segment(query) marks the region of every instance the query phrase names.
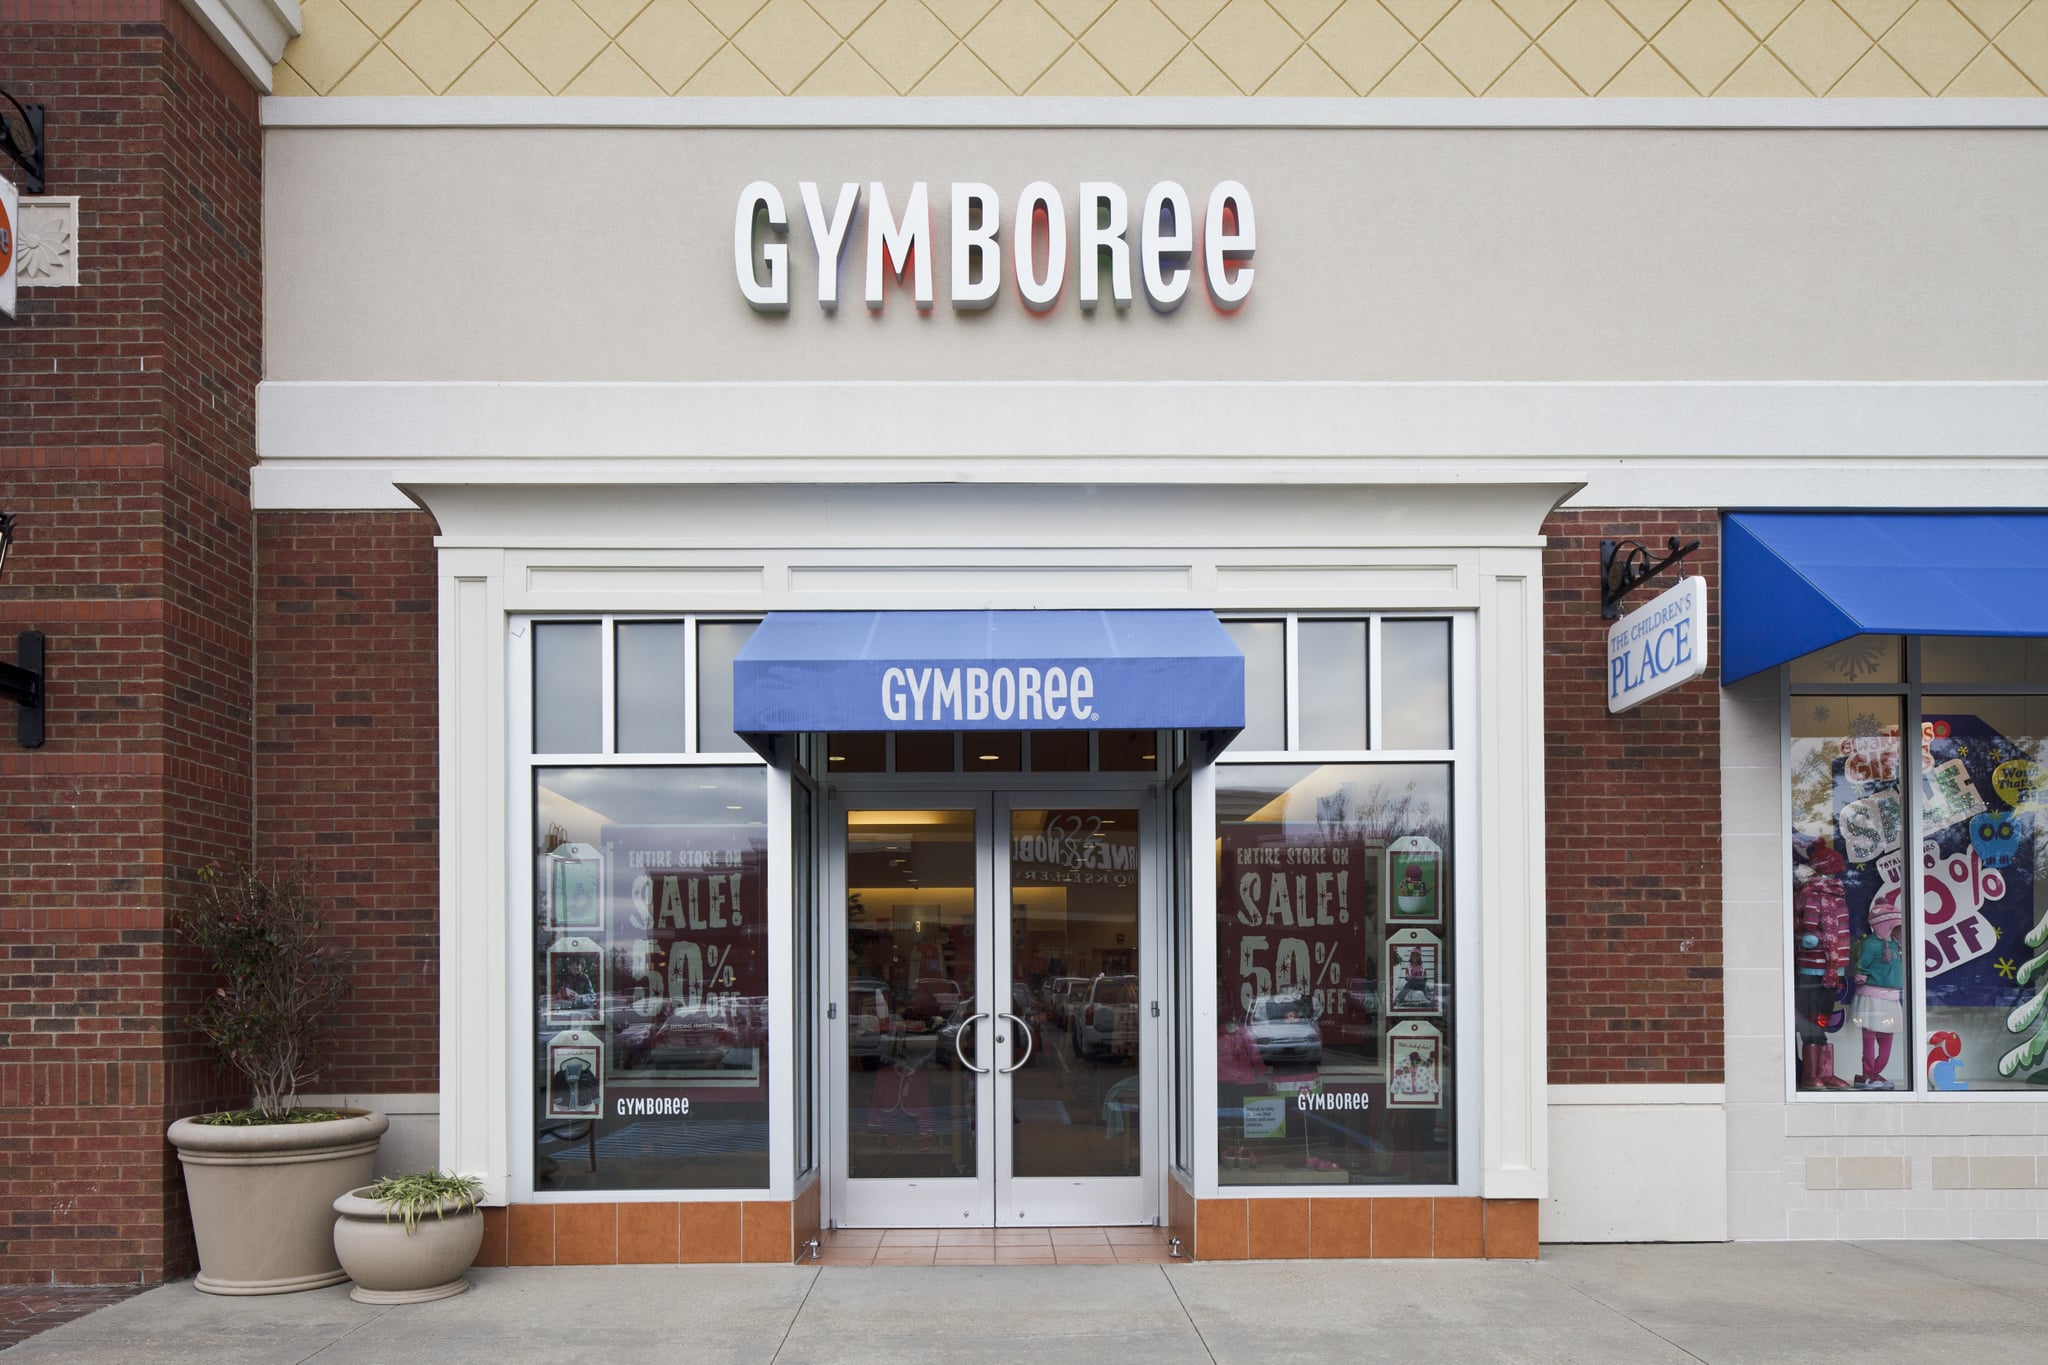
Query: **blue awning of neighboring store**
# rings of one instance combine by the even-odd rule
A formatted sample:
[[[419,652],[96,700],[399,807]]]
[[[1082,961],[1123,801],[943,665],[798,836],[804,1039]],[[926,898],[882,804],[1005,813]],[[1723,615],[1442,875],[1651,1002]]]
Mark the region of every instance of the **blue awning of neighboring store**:
[[[1194,610],[990,610],[980,611],[771,612],[741,650],[734,663],[734,730],[745,737],[815,731],[1180,729],[1234,733],[1244,724],[1244,658],[1212,613]]]
[[[1902,512],[1898,513],[1744,512],[1724,516],[1723,561],[1722,682],[1732,682],[1862,633],[2048,637],[2048,512]]]

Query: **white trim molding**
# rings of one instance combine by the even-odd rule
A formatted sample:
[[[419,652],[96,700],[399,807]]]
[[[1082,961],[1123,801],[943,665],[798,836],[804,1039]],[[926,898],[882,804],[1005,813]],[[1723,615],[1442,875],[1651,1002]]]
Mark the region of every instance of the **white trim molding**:
[[[1459,1022],[1461,1045],[1480,1060],[1459,1091],[1468,1126],[1459,1188],[1498,1198],[1543,1198],[1547,1191],[1541,522],[1574,484],[1444,479],[1405,487],[1235,487],[699,486],[583,483],[579,470],[552,470],[555,481],[502,485],[460,481],[408,485],[441,527],[442,1056],[441,1165],[486,1174],[495,1198],[521,1193],[514,1086],[528,1086],[509,1036],[523,1025],[514,944],[522,812],[511,795],[510,735],[525,722],[510,676],[509,618],[522,613],[788,610],[1071,605],[1220,609],[1249,605],[1474,612],[1469,658],[1481,681],[1458,717],[1487,776],[1458,807],[1478,824],[1459,844],[1472,877],[1478,983]],[[1198,1112],[1214,1113],[1214,993],[1200,993],[1194,1015]],[[1180,548],[1135,530],[1170,505]],[[1194,961],[1214,960],[1214,918],[1195,916]],[[1214,769],[1195,770],[1195,819],[1213,799]],[[1214,864],[1197,858],[1190,892],[1214,897]],[[1213,1152],[1214,1123],[1196,1126],[1198,1150]],[[778,1144],[776,1199],[792,1162]]]
[[[259,92],[267,97],[273,88],[273,71],[289,41],[303,32],[303,21],[298,0],[179,0],[183,6]]]
[[[1482,1011],[1479,1033],[1482,1085],[1480,1154],[1482,1195],[1495,1199],[1543,1198],[1549,1191],[1549,1145],[1546,1115],[1547,1032],[1542,558],[1539,550],[1485,550],[1481,556],[1481,598],[1478,652],[1478,719],[1482,780],[1480,799],[1480,897],[1483,931],[1479,968]]]
[[[2048,128],[2048,100],[2021,98],[1891,99],[1439,98],[1045,97],[745,97],[715,98],[370,96],[317,98],[293,96],[264,99],[262,122],[272,128],[464,127],[597,128],[1598,128],[1744,129],[1765,128]]]
[[[1995,482],[2012,505],[2048,505],[2048,382],[978,382],[894,381],[645,383],[265,381],[258,389],[258,508],[405,508],[395,483],[456,481],[511,484],[565,479],[561,461],[576,460],[574,483],[709,483],[1026,482],[1276,484],[1572,479],[1586,483],[1574,506],[1927,505],[1930,462],[1940,462],[1944,488]]]

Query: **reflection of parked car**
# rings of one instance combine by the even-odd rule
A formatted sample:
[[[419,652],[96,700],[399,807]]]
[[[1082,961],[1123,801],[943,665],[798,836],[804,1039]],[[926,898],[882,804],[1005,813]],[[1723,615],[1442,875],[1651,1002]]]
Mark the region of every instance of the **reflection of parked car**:
[[[892,1012],[886,983],[876,979],[855,979],[849,983],[848,1018],[848,1054],[850,1059],[871,1068],[889,1055],[893,1029]]]
[[[1312,1068],[1321,1065],[1323,1046],[1322,1033],[1305,996],[1261,996],[1255,1000],[1248,1014],[1246,1028],[1266,1066],[1274,1068]]]
[[[1078,1001],[1076,997],[1084,998],[1089,982],[1085,977],[1057,977],[1046,981],[1042,991],[1043,1007],[1048,1020],[1064,1028],[1071,1028],[1071,1014]]]
[[[624,1025],[615,1034],[618,1063],[620,1070],[677,1070],[700,1071],[721,1069],[740,1040],[728,1021],[712,1010],[666,1008],[654,1018]]]
[[[1135,1054],[1137,1042],[1138,979],[1134,976],[1116,976],[1100,975],[1090,984],[1085,1001],[1074,1011],[1073,1050],[1077,1057]]]

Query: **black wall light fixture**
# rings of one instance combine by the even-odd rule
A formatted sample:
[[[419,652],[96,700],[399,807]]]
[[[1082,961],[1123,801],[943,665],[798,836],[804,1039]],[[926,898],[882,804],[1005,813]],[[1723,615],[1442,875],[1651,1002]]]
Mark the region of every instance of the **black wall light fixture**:
[[[23,176],[22,192],[33,196],[45,193],[46,171],[45,107],[40,104],[24,105],[5,89],[0,87],[0,97],[13,106],[14,116],[10,117],[6,110],[0,108],[0,149],[21,169]],[[22,132],[15,130],[18,121]]]
[[[18,634],[18,663],[0,662],[0,696],[14,701],[19,705],[17,732],[21,748],[36,748],[43,745],[46,689],[45,658],[45,637],[41,631],[28,630]],[[0,511],[0,572],[4,569],[15,535],[16,517]]]

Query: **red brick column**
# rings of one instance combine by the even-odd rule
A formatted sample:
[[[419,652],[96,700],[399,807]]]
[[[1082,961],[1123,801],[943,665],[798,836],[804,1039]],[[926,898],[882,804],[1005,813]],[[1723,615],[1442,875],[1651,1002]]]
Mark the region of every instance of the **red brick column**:
[[[80,194],[81,288],[22,290],[18,323],[0,331],[0,507],[20,517],[20,541],[0,580],[0,640],[29,627],[47,632],[50,691],[47,745],[32,752],[15,747],[11,714],[0,723],[0,1169],[0,1283],[148,1283],[193,1268],[181,1178],[162,1132],[172,1118],[235,1099],[240,1085],[218,1074],[177,1021],[198,993],[187,958],[166,947],[166,915],[198,866],[251,851],[251,522],[247,490],[260,353],[260,141],[254,93],[173,0],[0,0],[0,80],[19,98],[47,106],[52,194]]]
[[[1552,1084],[1719,1083],[1723,1080],[1720,779],[1718,667],[1719,520],[1711,510],[1597,510],[1556,512],[1546,525],[1545,577],[1549,1078]],[[1660,553],[1671,535],[1702,544],[1682,565],[1710,582],[1709,674],[1617,716],[1605,710],[1606,621],[1600,616],[1599,557],[1601,539],[1636,539]],[[1676,580],[1673,570],[1638,589],[1623,607],[1639,604]]]

